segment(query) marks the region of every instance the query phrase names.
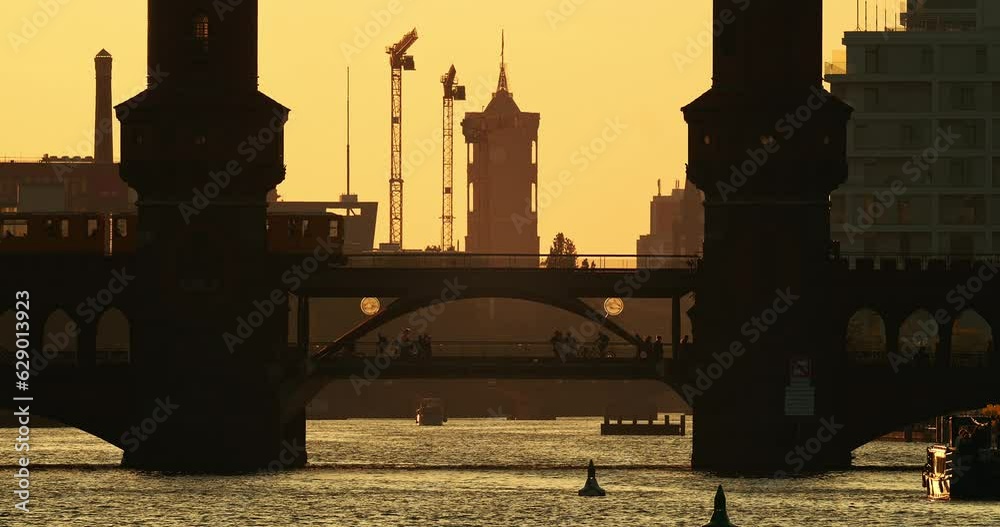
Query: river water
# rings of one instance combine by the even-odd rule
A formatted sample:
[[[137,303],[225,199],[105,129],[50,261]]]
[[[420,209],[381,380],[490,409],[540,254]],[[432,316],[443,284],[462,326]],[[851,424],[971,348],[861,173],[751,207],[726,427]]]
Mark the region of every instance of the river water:
[[[722,478],[689,470],[690,437],[600,437],[598,418],[549,421],[451,420],[443,427],[416,427],[411,420],[316,421],[308,423],[309,468],[274,475],[216,476],[175,476],[119,470],[120,451],[72,429],[32,429],[31,513],[16,512],[11,490],[0,512],[0,526],[32,525],[97,527],[116,526],[346,526],[599,526],[603,527],[672,526],[702,527],[710,517],[716,485],[726,487],[731,521],[742,527],[777,526],[906,526],[1000,526],[1000,503],[931,503],[924,498],[919,468],[924,456],[922,444],[872,443],[856,451],[855,470],[818,476],[782,479]],[[598,481],[609,492],[606,498],[577,498],[590,457],[598,466]],[[14,451],[10,446],[3,470],[13,474]],[[13,445],[14,429],[0,429],[5,445]],[[192,448],[204,447],[204,441],[193,437]],[[5,478],[7,489],[13,489],[13,478]]]

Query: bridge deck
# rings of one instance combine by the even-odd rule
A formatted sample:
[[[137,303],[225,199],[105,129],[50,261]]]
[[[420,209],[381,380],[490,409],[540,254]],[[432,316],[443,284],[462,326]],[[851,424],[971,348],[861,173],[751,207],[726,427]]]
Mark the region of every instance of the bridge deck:
[[[356,358],[327,359],[317,366],[317,372],[334,379],[363,379],[368,381],[398,379],[422,379],[429,378],[452,379],[549,379],[624,380],[663,379],[663,367],[651,362],[632,359],[614,359],[562,360],[555,358],[509,357],[437,357],[427,360],[414,359],[410,360],[387,359],[379,362],[370,357]]]

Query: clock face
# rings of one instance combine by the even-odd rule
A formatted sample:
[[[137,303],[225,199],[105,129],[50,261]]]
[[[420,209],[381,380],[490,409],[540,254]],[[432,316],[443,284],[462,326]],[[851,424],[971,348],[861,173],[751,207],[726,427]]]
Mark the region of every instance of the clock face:
[[[363,314],[368,316],[372,316],[376,314],[381,310],[381,304],[379,299],[372,297],[366,297],[361,300],[360,308]]]
[[[612,316],[619,316],[623,312],[624,308],[624,303],[622,299],[614,297],[612,298],[607,298],[604,303],[604,308],[607,315]]]

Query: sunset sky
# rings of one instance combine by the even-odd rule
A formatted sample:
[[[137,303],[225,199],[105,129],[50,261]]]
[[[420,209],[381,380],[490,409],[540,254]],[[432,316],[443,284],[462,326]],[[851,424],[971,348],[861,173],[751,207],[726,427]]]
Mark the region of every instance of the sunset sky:
[[[418,70],[404,73],[405,247],[418,248],[439,243],[441,198],[441,76],[453,62],[470,100],[456,103],[456,239],[465,237],[465,150],[459,124],[464,111],[480,111],[497,85],[501,27],[506,31],[506,53],[511,89],[522,110],[541,113],[539,160],[541,194],[540,231],[543,252],[559,230],[575,240],[580,253],[634,253],[636,238],[649,230],[649,203],[660,178],[666,192],[682,179],[686,154],[685,126],[679,109],[710,87],[712,46],[701,48],[711,16],[711,1],[511,0],[502,2],[386,0],[260,0],[260,90],[292,109],[286,137],[287,180],[278,189],[285,200],[335,200],[345,189],[345,117],[346,67],[352,67],[352,191],[365,200],[381,202],[376,243],[387,240],[389,149],[389,68],[384,49],[415,26],[421,37],[411,50]],[[142,90],[145,80],[146,2],[137,0],[61,1],[65,5],[26,42],[13,43],[10,35],[25,32],[25,21],[41,11],[38,0],[0,1],[0,27],[5,37],[0,52],[5,77],[0,93],[5,104],[7,125],[0,128],[0,156],[91,155],[94,102],[94,55],[104,47],[114,56],[114,102],[120,102]],[[840,45],[843,32],[855,28],[855,2],[826,1],[825,59]],[[610,120],[624,128],[607,150],[585,165],[576,154],[601,135]],[[564,169],[573,173],[573,183],[565,188],[544,190]],[[117,125],[115,155],[119,151]]]

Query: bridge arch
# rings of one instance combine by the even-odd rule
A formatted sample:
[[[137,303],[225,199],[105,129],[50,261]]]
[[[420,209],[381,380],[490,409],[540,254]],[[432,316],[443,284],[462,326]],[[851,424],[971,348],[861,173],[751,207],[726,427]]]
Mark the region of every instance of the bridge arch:
[[[952,340],[951,365],[962,367],[981,367],[989,365],[994,346],[992,328],[988,321],[975,310],[970,308],[962,311],[954,320],[952,330]]]
[[[918,308],[907,316],[899,326],[898,341],[898,349],[901,356],[913,361],[916,365],[933,363],[939,352],[941,328],[929,310],[922,308]]]
[[[42,352],[47,356],[54,354],[58,362],[76,362],[76,358],[79,348],[80,325],[62,308],[56,308],[47,318],[43,327],[42,342]]]
[[[130,362],[131,323],[124,312],[117,308],[110,308],[102,314],[97,324],[96,341],[97,364],[126,364]]]
[[[492,298],[492,294],[484,293],[482,294],[464,295],[460,298],[452,300],[443,300],[439,298],[399,298],[377,314],[360,323],[317,354],[315,358],[320,359],[344,348],[347,343],[357,340],[384,325],[403,316],[425,308],[430,309],[432,315],[437,316],[433,311],[434,306],[447,304],[480,298]],[[508,292],[501,298],[522,300],[550,306],[575,314],[587,319],[596,326],[616,335],[630,343],[637,344],[635,336],[610,318],[597,311],[578,298],[549,298],[526,293],[514,294]]]
[[[846,337],[846,351],[849,355],[850,362],[862,364],[883,364],[886,360],[888,350],[887,346],[888,340],[887,327],[884,319],[880,313],[871,307],[861,307],[847,320]]]

